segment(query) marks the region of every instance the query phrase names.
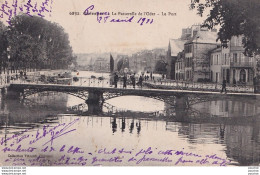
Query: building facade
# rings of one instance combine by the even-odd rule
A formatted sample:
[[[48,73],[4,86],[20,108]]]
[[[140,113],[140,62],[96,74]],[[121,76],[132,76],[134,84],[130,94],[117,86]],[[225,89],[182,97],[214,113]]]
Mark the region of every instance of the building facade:
[[[253,79],[256,75],[256,69],[257,57],[249,57],[244,55],[245,50],[242,41],[244,36],[235,36],[227,43],[227,47],[222,47],[220,42],[217,42],[217,30],[210,30],[200,27],[200,25],[194,25],[189,28],[182,29],[182,34],[180,39],[170,39],[167,54],[167,78],[170,79],[181,80],[193,82],[207,82],[222,83],[224,79],[229,84],[253,84]]]
[[[255,75],[256,61],[254,57],[249,57],[244,55],[245,48],[244,50],[242,42],[242,36],[237,37],[236,35],[234,38],[233,36],[231,40],[229,43],[230,57],[230,62],[231,78],[233,81],[233,85],[234,83],[243,84],[251,84],[253,83],[253,79]]]
[[[184,62],[185,58],[184,60],[185,56],[184,58],[184,53],[183,51],[181,52],[177,55],[177,58],[175,66],[175,80],[179,81],[183,81],[185,78],[185,60]]]
[[[169,79],[175,79],[176,75],[175,66],[177,59],[178,54],[183,51],[185,42],[187,42],[187,40],[181,39],[170,39],[168,47],[167,56],[166,55],[167,61],[167,71],[166,78]]]
[[[162,61],[166,63],[166,53],[165,49],[157,48],[158,49],[149,50],[145,50],[132,54],[131,60],[130,58],[129,61],[129,68],[135,72],[146,72],[146,71],[150,72],[154,72],[155,70],[155,66],[158,61]]]
[[[187,81],[198,81],[198,79],[205,79],[205,78],[209,79],[209,73],[210,75],[209,66],[209,60],[208,51],[213,49],[217,47],[216,36],[216,31],[208,31],[207,29],[201,28],[201,25],[197,24],[190,27],[182,29],[182,36],[178,39],[170,39],[168,47],[167,58],[167,78],[170,79],[183,79]],[[178,54],[183,51],[185,51],[181,54],[182,58],[178,58]],[[184,78],[179,78],[182,76]]]
[[[107,59],[103,58],[97,58],[94,63],[93,66],[93,71],[102,72],[109,72],[110,70],[110,65]]]
[[[196,25],[193,25],[190,27],[182,29],[182,33],[180,38],[178,39],[170,39],[169,41],[167,55],[166,54],[167,62],[167,71],[166,78],[171,79],[177,79],[175,78],[179,75],[175,75],[180,73],[178,72],[176,72],[176,63],[178,54],[184,50],[184,44],[192,38],[200,29],[200,25]],[[179,63],[180,59],[178,60],[178,64],[180,64],[182,63]]]
[[[217,48],[217,47],[221,44],[216,41],[217,36],[217,32],[213,31],[203,30],[201,30],[196,32],[192,39],[185,43],[184,47],[185,61],[185,80],[188,81],[198,82],[209,81],[210,77],[210,58],[209,51],[210,51]]]
[[[226,48],[222,47],[215,49],[211,51],[210,70],[211,70],[210,77],[211,81],[216,83],[220,83],[224,80],[225,80],[230,84],[251,84],[253,83],[253,79],[256,73],[256,59],[253,57],[249,57],[244,55],[244,50],[242,42],[243,37],[241,36],[235,36],[231,38],[231,39],[228,43]]]

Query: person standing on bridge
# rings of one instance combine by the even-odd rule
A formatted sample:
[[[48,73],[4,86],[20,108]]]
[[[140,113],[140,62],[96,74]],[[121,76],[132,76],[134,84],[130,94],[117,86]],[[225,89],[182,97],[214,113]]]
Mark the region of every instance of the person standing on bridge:
[[[114,84],[116,89],[117,87],[117,83],[119,78],[116,72],[114,78]]]
[[[139,84],[142,89],[142,85],[143,79],[142,75],[140,75],[139,80]]]
[[[133,76],[131,76],[131,79],[132,83],[134,90],[135,88],[136,81],[135,76],[135,72]]]
[[[221,94],[225,89],[225,93],[227,93],[226,86],[226,80],[224,78],[223,80]]]
[[[123,80],[123,88],[126,89],[127,83],[127,79],[126,75],[124,75]]]

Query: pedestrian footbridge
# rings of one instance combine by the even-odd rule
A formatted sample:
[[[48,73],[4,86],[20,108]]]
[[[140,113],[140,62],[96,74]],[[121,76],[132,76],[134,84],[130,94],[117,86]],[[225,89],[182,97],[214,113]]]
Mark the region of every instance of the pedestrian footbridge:
[[[118,88],[106,87],[101,87],[79,86],[70,85],[48,84],[16,84],[14,83],[9,86],[7,94],[8,98],[26,98],[31,95],[37,93],[50,91],[66,93],[77,97],[82,99],[86,101],[86,103],[97,104],[103,103],[106,100],[122,96],[132,95],[137,96],[142,96],[156,99],[162,101],[171,105],[172,106],[181,106],[185,108],[198,103],[209,101],[221,100],[230,98],[238,100],[246,98],[256,100],[259,98],[259,94],[247,93],[232,93],[222,94],[219,92],[202,91],[182,90],[176,90],[154,89],[143,88],[129,89]]]

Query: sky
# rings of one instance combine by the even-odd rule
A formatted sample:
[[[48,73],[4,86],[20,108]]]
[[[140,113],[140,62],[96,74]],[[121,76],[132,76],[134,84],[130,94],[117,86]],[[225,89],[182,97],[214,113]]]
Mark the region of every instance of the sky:
[[[189,10],[189,6],[190,0],[53,0],[51,17],[47,16],[46,19],[61,25],[69,35],[71,45],[73,49],[74,53],[89,53],[112,52],[117,52],[129,54],[143,49],[166,48],[168,45],[170,38],[179,38],[181,34],[181,29],[184,28],[189,27],[193,24],[202,23],[205,16],[202,18],[196,14],[196,10]],[[93,12],[110,12],[110,16],[105,24],[104,22],[98,23],[96,15],[83,15],[83,12],[92,5],[94,5]],[[111,15],[112,12],[116,13],[121,12],[128,12],[143,13],[142,16],[136,15],[130,24],[130,22],[113,23],[108,21],[114,19],[128,19],[132,16],[127,16]],[[142,17],[147,18],[154,21],[150,24],[145,24],[141,25],[136,22]],[[144,16],[144,12],[150,12],[155,13],[155,16]],[[81,15],[70,15],[70,12],[79,12]],[[167,12],[176,13],[176,16],[169,16]],[[32,2],[41,2],[45,0],[32,0]],[[166,13],[168,16],[162,16],[162,12]]]

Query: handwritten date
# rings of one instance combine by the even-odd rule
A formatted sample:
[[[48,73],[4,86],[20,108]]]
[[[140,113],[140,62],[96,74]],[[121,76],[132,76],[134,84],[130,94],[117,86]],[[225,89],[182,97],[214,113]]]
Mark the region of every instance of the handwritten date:
[[[128,17],[122,18],[113,18],[111,17],[109,12],[97,12],[95,13],[97,16],[97,21],[100,23],[109,23],[107,22],[114,23],[131,23],[135,21],[135,16]],[[137,19],[136,23],[137,23],[141,26],[145,24],[151,24],[155,21],[152,19],[141,17]],[[91,5],[85,10],[83,14],[86,15],[90,15],[92,10],[94,10],[94,5]]]

